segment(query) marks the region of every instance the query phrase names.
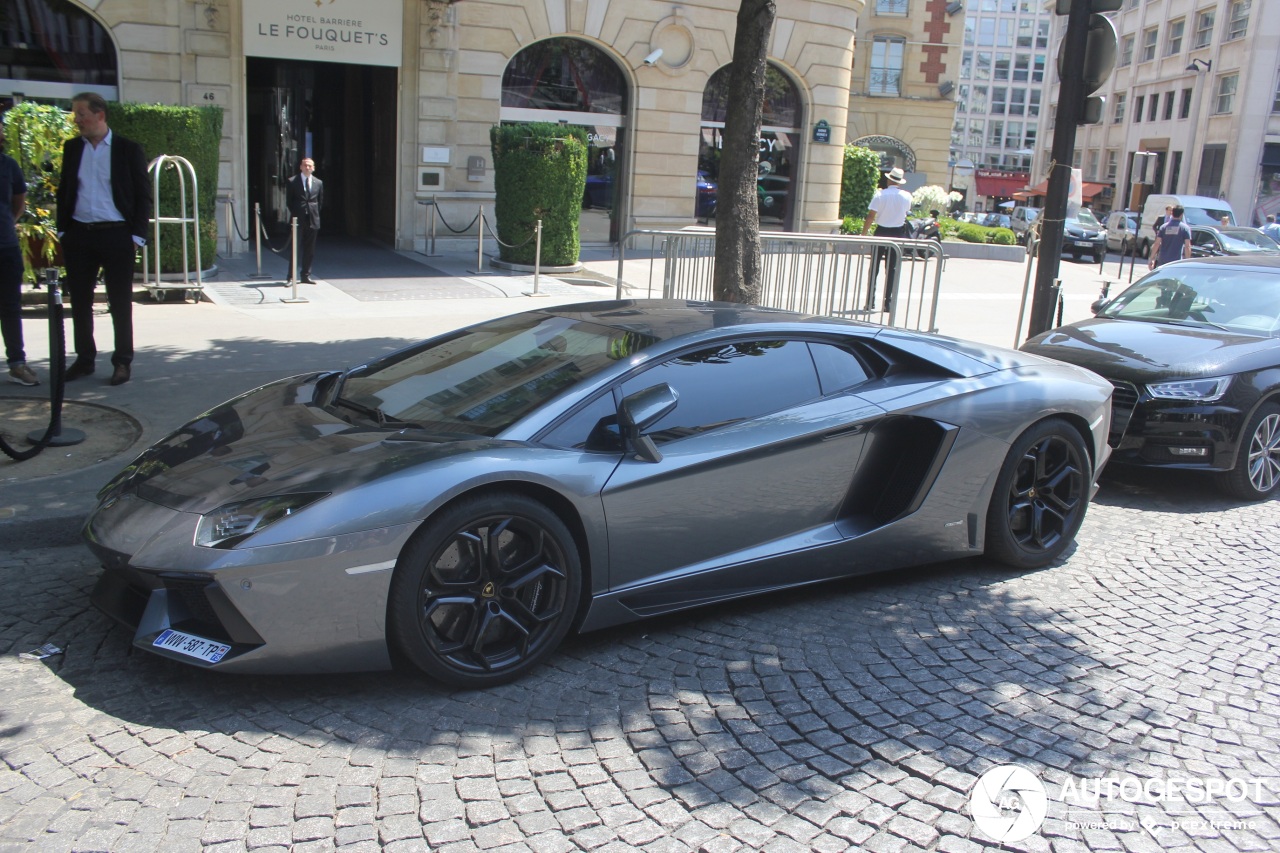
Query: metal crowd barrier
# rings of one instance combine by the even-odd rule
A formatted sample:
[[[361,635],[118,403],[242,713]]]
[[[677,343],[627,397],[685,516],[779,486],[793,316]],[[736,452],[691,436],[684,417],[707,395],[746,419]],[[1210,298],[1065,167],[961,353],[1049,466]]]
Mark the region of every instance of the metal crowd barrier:
[[[760,305],[826,316],[853,318],[912,330],[935,331],[944,255],[941,243],[933,240],[905,240],[856,236],[766,232],[761,233],[762,287]],[[648,260],[649,297],[656,278],[661,281],[661,298],[711,300],[715,258],[715,233],[707,229],[637,230],[624,233],[619,246],[617,298],[623,298],[622,285],[629,249],[632,257],[631,280],[637,279],[636,259]],[[888,259],[897,261],[897,281],[887,307],[883,302]]]

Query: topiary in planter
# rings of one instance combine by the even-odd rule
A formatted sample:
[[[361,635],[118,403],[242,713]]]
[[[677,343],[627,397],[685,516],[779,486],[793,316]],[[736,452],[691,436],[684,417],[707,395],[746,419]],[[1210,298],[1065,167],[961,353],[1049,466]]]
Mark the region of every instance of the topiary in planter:
[[[587,132],[585,128],[548,123],[526,123],[495,126],[491,129],[491,146],[494,164],[495,210],[501,259],[509,263],[531,265],[535,262],[536,244],[532,237],[537,219],[543,220],[541,263],[550,266],[576,265],[580,251],[579,223],[587,171]]]

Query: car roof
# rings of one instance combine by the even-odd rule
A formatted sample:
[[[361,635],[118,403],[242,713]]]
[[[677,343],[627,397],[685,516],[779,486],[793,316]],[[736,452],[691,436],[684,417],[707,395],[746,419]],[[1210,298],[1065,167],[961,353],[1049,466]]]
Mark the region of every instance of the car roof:
[[[711,330],[737,326],[754,326],[772,324],[814,323],[846,328],[867,328],[868,324],[836,318],[818,316],[747,304],[707,301],[654,299],[580,303],[544,309],[544,313],[622,331],[641,332],[663,341]]]
[[[1268,269],[1280,272],[1280,255],[1251,254],[1236,256],[1192,259],[1177,261],[1177,266],[1186,266],[1190,265],[1216,267],[1234,267],[1256,269]]]

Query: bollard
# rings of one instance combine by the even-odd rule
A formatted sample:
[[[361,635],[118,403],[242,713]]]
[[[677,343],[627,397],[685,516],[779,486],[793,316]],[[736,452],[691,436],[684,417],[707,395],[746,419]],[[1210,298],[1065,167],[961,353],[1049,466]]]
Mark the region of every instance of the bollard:
[[[526,292],[524,295],[532,297],[542,297],[548,295],[540,293],[540,265],[541,259],[542,219],[535,220],[535,253],[534,276],[534,286],[532,292]]]
[[[485,225],[485,221],[483,209],[483,205],[480,205],[477,219],[478,225],[478,241],[477,264],[477,272],[483,272],[484,268],[483,255],[483,236]]]

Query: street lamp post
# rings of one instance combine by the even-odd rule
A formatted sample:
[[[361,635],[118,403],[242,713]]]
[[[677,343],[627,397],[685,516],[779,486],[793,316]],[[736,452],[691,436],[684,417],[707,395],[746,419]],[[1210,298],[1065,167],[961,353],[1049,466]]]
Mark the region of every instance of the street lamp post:
[[[1187,163],[1183,174],[1180,178],[1180,191],[1190,194],[1191,190],[1191,175],[1198,173],[1199,159],[1196,155],[1195,144],[1197,135],[1201,104],[1203,97],[1203,85],[1200,80],[1207,78],[1212,68],[1212,61],[1196,58],[1186,67],[1187,71],[1196,72],[1195,85],[1192,97],[1192,112],[1187,147]]]

